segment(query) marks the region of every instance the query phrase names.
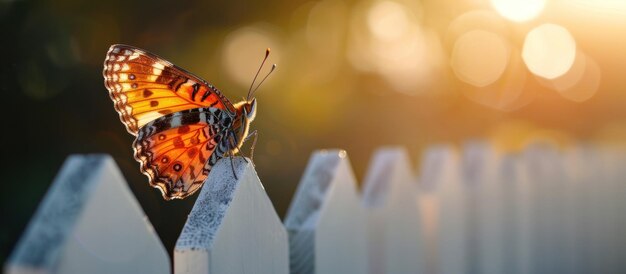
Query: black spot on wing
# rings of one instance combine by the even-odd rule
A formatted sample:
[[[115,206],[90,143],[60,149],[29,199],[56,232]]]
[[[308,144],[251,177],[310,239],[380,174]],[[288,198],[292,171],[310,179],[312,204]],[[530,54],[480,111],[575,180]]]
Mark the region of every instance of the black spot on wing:
[[[201,98],[201,101],[204,101],[207,97],[211,95],[212,91],[211,90],[207,90],[203,95]],[[218,101],[214,102],[214,103],[210,105],[213,106],[218,103],[216,102]]]
[[[199,90],[200,86],[200,84],[196,83],[192,85],[193,90],[191,96],[192,101],[195,101],[195,97],[197,94]]]
[[[182,85],[188,81],[188,78],[181,77],[177,77],[168,83],[168,87],[176,92],[179,90]]]

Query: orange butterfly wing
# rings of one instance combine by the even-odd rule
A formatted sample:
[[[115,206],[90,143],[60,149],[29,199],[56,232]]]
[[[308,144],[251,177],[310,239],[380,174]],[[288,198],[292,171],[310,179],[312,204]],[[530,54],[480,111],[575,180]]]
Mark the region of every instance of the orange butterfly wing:
[[[166,115],[147,124],[139,130],[137,138],[134,143],[135,157],[141,164],[141,171],[149,176],[151,185],[161,190],[163,197],[167,200],[184,198],[198,190],[208,175],[212,167],[224,154],[229,148],[221,142],[228,126],[230,116],[226,112],[216,108],[197,108]]]
[[[136,135],[139,129],[149,122],[164,115],[187,109],[206,107],[212,107],[227,110],[231,113],[235,113],[235,109],[228,99],[222,95],[220,91],[200,78],[188,72],[153,54],[131,46],[123,45],[112,45],[107,54],[104,65],[103,75],[105,79],[104,83],[113,101],[121,120],[131,134]]]
[[[103,73],[105,85],[117,111],[128,132],[138,137],[133,144],[136,160],[140,162],[142,172],[149,177],[151,185],[161,190],[163,197],[167,200],[185,198],[198,190],[208,175],[213,165],[228,152],[228,146],[221,141],[236,113],[235,107],[216,88],[194,75],[153,54],[131,46],[123,45],[112,45],[106,56]]]

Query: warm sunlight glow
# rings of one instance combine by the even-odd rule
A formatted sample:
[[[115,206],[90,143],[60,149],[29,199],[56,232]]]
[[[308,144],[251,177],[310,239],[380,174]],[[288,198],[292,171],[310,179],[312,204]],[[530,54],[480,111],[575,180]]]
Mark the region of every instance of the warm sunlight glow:
[[[517,22],[522,22],[531,20],[538,16],[544,8],[545,4],[545,0],[491,0],[491,3],[496,10],[500,14],[504,17],[510,20]]]
[[[421,5],[402,4],[390,1],[377,1],[370,3],[364,3],[354,8],[350,27],[347,51],[348,58],[354,68],[364,72],[375,73],[385,79],[392,88],[392,90],[412,95],[431,90],[426,88],[437,79],[436,71],[442,68],[444,55],[439,38],[436,32],[420,25],[419,15],[421,10]]]
[[[558,148],[564,148],[571,147],[575,143],[572,136],[565,132],[557,129],[541,128],[537,128],[536,130],[532,131],[528,137],[527,142],[528,145],[537,144],[549,144],[554,146]]]
[[[556,78],[552,79],[548,79],[541,77],[536,77],[540,84],[549,88],[553,89],[557,91],[564,91],[569,89],[575,86],[583,76],[585,72],[586,64],[586,55],[579,50],[577,50],[575,60],[570,69],[564,74]]]
[[[559,94],[565,98],[574,101],[578,102],[582,102],[587,100],[593,97],[598,91],[600,85],[601,77],[601,71],[599,66],[593,59],[588,56],[583,55],[579,57],[585,61],[580,62],[583,63],[583,72],[579,79],[578,78],[575,84],[564,89],[558,90]]]
[[[266,29],[254,26],[240,28],[228,36],[224,43],[222,58],[223,64],[229,76],[239,85],[245,87],[249,86],[260,63],[265,53],[265,48],[272,48],[271,63],[279,63],[281,50],[276,48],[281,44],[276,42],[270,32]]]
[[[626,126],[623,122],[619,121],[620,122],[611,122],[606,124],[601,128],[597,131],[593,137],[594,142],[606,145],[610,145],[620,147],[623,149],[626,149]]]
[[[509,60],[510,48],[509,44],[497,34],[481,30],[473,30],[461,36],[456,42],[452,53],[451,62],[452,68],[459,79],[465,82],[478,87],[483,87],[493,83],[499,79],[507,66]]]
[[[419,29],[415,29],[414,32],[393,43],[382,43],[378,41],[370,41],[369,45],[371,58],[375,63],[376,71],[387,80],[388,83],[397,91],[413,95],[424,91],[419,88],[428,85],[431,79],[435,79],[434,71],[439,67],[443,55],[437,36],[432,33]]]
[[[501,77],[492,84],[484,87],[478,87],[470,85],[460,88],[464,95],[473,101],[492,108],[504,111],[512,111],[521,108],[534,100],[536,94],[535,89],[527,88],[527,71],[521,59],[521,55],[519,49],[512,47],[510,52],[508,64]]]
[[[523,150],[533,143],[546,143],[553,144],[558,147],[565,147],[570,146],[573,142],[572,137],[562,131],[540,127],[528,121],[520,120],[506,120],[492,129],[489,134],[489,139],[494,145],[494,147],[502,153],[515,153]]]
[[[541,77],[549,79],[553,79],[563,75],[572,67],[576,56],[576,43],[568,30],[561,26],[553,24],[544,24],[530,31],[525,38],[522,55],[525,63],[530,71],[534,74]]]
[[[528,121],[518,120],[506,120],[506,121],[492,128],[488,136],[489,140],[499,152],[505,153],[520,152],[525,148],[529,137],[533,131],[537,130],[537,127]]]
[[[400,38],[410,29],[410,22],[405,7],[398,3],[390,1],[384,1],[376,4],[369,11],[367,18],[368,27],[374,36],[382,40],[392,40]]]
[[[573,64],[569,71],[562,76],[552,79],[547,79],[540,77],[536,77],[539,83],[558,92],[563,97],[570,100],[578,102],[586,101],[594,96],[598,91],[601,79],[601,71],[598,65],[593,58],[585,54],[580,50],[578,50]]]
[[[570,0],[569,2],[573,4],[577,5],[591,11],[597,11],[602,12],[607,14],[611,14],[626,15],[626,1],[622,0]]]
[[[349,7],[344,2],[326,0],[317,2],[309,9],[306,25],[306,37],[295,36],[289,47],[302,47],[307,54],[300,55],[296,58],[289,58],[290,64],[284,64],[284,68],[293,64],[297,66],[303,63],[307,63],[312,67],[322,67],[325,69],[312,69],[299,74],[301,79],[305,81],[321,83],[325,83],[336,78],[341,67],[341,62],[336,61],[342,59],[344,51],[344,42],[348,20]],[[306,42],[301,40],[306,38]],[[310,5],[310,2],[304,5]]]

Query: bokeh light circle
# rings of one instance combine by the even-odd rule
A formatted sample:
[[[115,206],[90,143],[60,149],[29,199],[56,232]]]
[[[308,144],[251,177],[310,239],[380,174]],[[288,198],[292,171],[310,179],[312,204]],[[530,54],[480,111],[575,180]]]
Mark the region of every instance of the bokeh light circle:
[[[602,75],[600,68],[594,59],[584,53],[580,50],[577,50],[575,61],[569,71],[563,75],[554,79],[547,79],[540,77],[536,77],[539,83],[544,86],[556,91],[563,97],[569,100],[577,102],[583,102],[593,97],[598,91]]]
[[[492,5],[500,15],[512,21],[521,22],[528,21],[537,17],[545,7],[545,0],[491,0]]]
[[[482,30],[474,30],[466,33],[457,39],[452,52],[451,63],[454,72],[459,79],[467,83],[477,87],[483,87],[491,84],[498,80],[506,69],[509,59],[510,51],[510,47],[509,43],[497,34]]]
[[[522,54],[523,59],[529,70],[536,75],[548,79],[553,79],[563,75],[571,68],[574,63],[576,56],[576,42],[568,30],[561,26],[554,24],[544,24],[530,31],[526,36],[523,47]]]
[[[475,102],[485,106],[503,111],[512,111],[520,108],[532,102],[536,96],[535,88],[528,88],[529,81],[527,81],[527,71],[521,59],[520,50],[511,46],[508,65],[500,78],[490,85],[483,87],[478,87],[468,84],[462,85],[461,90],[466,97]]]
[[[239,85],[245,87],[249,86],[264,55],[266,48],[272,48],[272,52],[269,63],[280,63],[280,58],[282,50],[276,48],[281,46],[276,37],[266,28],[255,26],[247,26],[239,29],[230,34],[225,40],[223,50],[222,59],[222,63],[229,76]]]
[[[349,9],[348,5],[342,2],[332,1],[327,0],[315,3],[308,11],[304,38],[300,32],[292,36],[287,55],[291,56],[284,65],[287,69],[289,66],[298,67],[303,63],[307,63],[312,67],[325,68],[323,69],[313,69],[300,71],[298,74],[301,80],[313,83],[328,82],[338,77],[338,73],[342,66],[342,59],[344,51],[344,43],[348,21],[348,15]],[[298,54],[304,51],[308,54]]]
[[[447,28],[443,41],[446,50],[447,50],[450,55],[458,39],[458,38],[470,31],[475,30],[482,30],[498,34],[504,37],[510,36],[510,32],[509,23],[495,12],[490,10],[473,10],[468,12],[467,12],[460,15],[450,22]]]
[[[407,8],[398,3],[390,1],[383,1],[375,4],[369,11],[367,17],[367,24],[370,30],[375,37],[382,40],[392,40],[401,38],[410,28],[410,24],[409,17],[405,9]]]
[[[583,76],[585,72],[586,62],[586,58],[585,54],[581,51],[577,50],[576,56],[574,62],[569,70],[564,74],[560,76],[553,79],[548,79],[541,77],[535,77],[541,85],[557,91],[563,91],[571,88],[576,85]]]
[[[569,100],[577,102],[582,102],[587,100],[591,98],[598,92],[601,80],[601,71],[599,65],[593,59],[588,56],[583,55],[581,58],[584,58],[584,72],[581,76],[579,80],[572,86],[558,91],[560,95]]]
[[[416,2],[400,2],[388,1],[381,1],[361,2],[352,9],[349,27],[346,51],[348,60],[353,67],[359,71],[378,75],[388,83],[391,88],[390,90],[412,95],[432,91],[431,86],[438,81],[439,72],[445,68],[445,59],[440,39],[435,31],[422,25],[420,18],[422,6]]]

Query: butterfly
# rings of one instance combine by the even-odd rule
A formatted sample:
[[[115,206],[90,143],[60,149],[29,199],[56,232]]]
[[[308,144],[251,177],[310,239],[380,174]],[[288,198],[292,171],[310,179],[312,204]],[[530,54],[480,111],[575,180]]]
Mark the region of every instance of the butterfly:
[[[201,187],[215,164],[219,159],[239,153],[244,141],[255,136],[251,151],[251,159],[257,135],[255,131],[250,132],[250,123],[255,119],[257,106],[254,93],[276,67],[275,63],[271,70],[253,91],[253,85],[270,52],[269,47],[248,92],[248,96],[243,101],[233,104],[216,88],[204,80],[147,51],[132,46],[117,44],[111,46],[106,55],[103,72],[104,84],[107,89],[121,120],[128,132],[137,137],[133,143],[134,157],[140,164],[140,170],[149,177],[150,185],[160,190],[165,200],[182,199],[192,194]]]

